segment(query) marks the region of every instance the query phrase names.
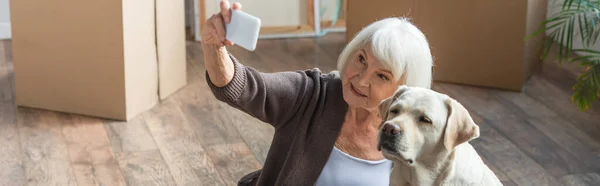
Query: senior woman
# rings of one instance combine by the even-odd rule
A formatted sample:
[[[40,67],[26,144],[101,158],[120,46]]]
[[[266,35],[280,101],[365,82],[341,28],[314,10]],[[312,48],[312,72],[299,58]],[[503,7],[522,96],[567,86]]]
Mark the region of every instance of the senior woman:
[[[274,127],[275,131],[272,143],[262,169],[250,173],[239,180],[239,185],[368,185],[372,186],[389,185],[389,176],[392,166],[391,161],[384,158],[377,146],[378,125],[381,121],[378,108],[380,102],[393,94],[399,85],[403,85],[430,88],[432,80],[432,58],[427,40],[421,31],[404,18],[387,18],[370,24],[356,35],[339,56],[337,70],[329,73],[323,73],[318,69],[265,73],[244,65],[226,50],[226,46],[234,44],[225,39],[225,31],[224,24],[230,20],[230,8],[227,0],[221,0],[221,12],[208,19],[202,31],[202,42],[207,83],[216,98]],[[241,4],[234,3],[232,9],[241,9]]]

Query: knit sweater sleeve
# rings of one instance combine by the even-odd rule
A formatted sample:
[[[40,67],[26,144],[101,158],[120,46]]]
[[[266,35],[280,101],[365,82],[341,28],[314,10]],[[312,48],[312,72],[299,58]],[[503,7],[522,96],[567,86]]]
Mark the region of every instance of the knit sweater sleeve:
[[[277,128],[289,123],[297,117],[301,117],[304,113],[309,111],[318,100],[321,82],[321,70],[315,69],[300,71],[289,71],[270,73],[260,72],[253,68],[243,65],[233,56],[229,54],[234,64],[235,70],[233,78],[230,83],[223,87],[216,87],[210,80],[208,73],[205,74],[207,82],[212,92],[217,99],[245,112],[256,118]]]

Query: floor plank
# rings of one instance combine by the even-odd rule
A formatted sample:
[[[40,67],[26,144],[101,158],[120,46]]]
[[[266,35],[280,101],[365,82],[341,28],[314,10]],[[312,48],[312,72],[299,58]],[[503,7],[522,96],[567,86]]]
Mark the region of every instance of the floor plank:
[[[0,40],[0,148],[0,186],[22,185],[25,184],[25,171],[23,165],[23,153],[21,145],[19,130],[16,115],[16,106],[13,97],[14,97],[13,84],[13,73],[10,42],[7,40]]]
[[[134,152],[124,152],[116,153],[117,160],[122,171],[127,185],[154,186],[175,186],[176,184],[171,175],[168,167],[158,150],[148,150],[150,151]]]
[[[263,72],[271,72],[275,71],[278,67],[274,65],[281,65],[279,64],[272,64],[269,62],[274,62],[267,59],[263,59],[259,53],[257,52],[252,52],[240,47],[232,46],[234,47],[228,47],[228,51],[238,59],[239,59],[241,63],[247,66],[249,66]],[[260,45],[257,45],[257,51],[259,47],[263,48],[267,46],[265,46],[264,42],[260,42]]]
[[[502,120],[490,121],[486,123],[506,136],[510,141],[529,156],[535,159],[535,161],[543,167],[553,176],[558,177],[570,174],[587,172],[591,171],[589,167],[584,162],[579,160],[566,150],[556,144],[556,143],[523,119],[506,119]]]
[[[505,173],[510,180],[518,185],[542,185],[546,186],[555,185],[560,185],[558,180],[547,172],[544,168],[513,144],[501,134],[491,127],[484,123],[479,123],[480,129],[481,137],[471,142],[471,143],[481,156],[485,158],[501,171]]]
[[[557,113],[538,101],[528,96],[523,96],[521,93],[496,91],[494,93],[502,100],[512,103],[512,105],[507,105],[508,108],[523,115],[527,120],[527,122],[543,133],[549,138],[563,148],[575,156],[577,161],[583,162],[589,166],[594,171],[600,171],[600,161],[596,161],[600,159],[600,144],[583,132],[577,128],[569,121],[564,120]]]
[[[510,178],[500,169],[497,167],[492,163],[484,157],[482,157],[480,156],[485,165],[489,167],[496,176],[501,182],[512,182]]]
[[[590,137],[574,127],[567,121],[559,117],[547,117],[549,118],[534,119],[532,118],[528,119],[528,122],[544,133],[556,143],[569,152],[574,155],[575,159],[571,161],[577,161],[587,165],[592,170],[590,171],[600,172],[600,144],[596,142]]]
[[[337,60],[339,55],[341,54],[343,50],[346,45],[346,34],[344,33],[337,33],[335,34],[329,34],[325,37],[321,37],[317,39],[316,38],[316,42],[322,50],[328,54],[331,58]]]
[[[265,72],[282,71],[291,71],[303,69],[307,68],[300,59],[294,58],[290,53],[286,53],[282,52],[284,49],[285,44],[285,40],[267,40],[257,47],[255,51],[261,59],[261,66],[253,66],[260,70]],[[262,68],[267,65],[270,68]]]
[[[4,50],[5,59],[8,61],[13,61],[12,42],[12,40],[2,40],[0,43],[2,43]]]
[[[148,128],[144,117],[140,115],[131,119],[129,122],[122,121],[104,120],[104,126],[105,130],[110,140],[110,143],[114,152],[132,152],[153,150],[158,149]]]
[[[248,173],[256,170],[262,167],[257,160],[252,151],[248,148],[247,144],[242,142],[243,143],[239,143],[220,145],[215,145],[206,147],[208,153],[212,161],[219,172],[221,176],[225,181],[227,185],[237,185],[238,180]]]
[[[502,181],[500,182],[504,185],[502,186],[517,186],[517,184],[512,181],[508,180],[509,181]]]
[[[226,110],[214,109],[213,105],[207,105],[195,104],[192,102],[183,102],[181,109],[189,121],[192,128],[199,133],[200,140],[204,146],[218,145],[238,143],[243,141],[233,124],[233,122]]]
[[[61,122],[58,118],[57,113],[43,110],[23,108],[18,108],[18,121],[20,132],[22,148],[24,155],[24,167],[27,178],[28,185],[38,185],[75,186],[77,183],[70,162],[67,146],[63,137],[60,124]]]
[[[201,47],[197,42],[189,41],[185,43],[187,47],[186,54],[187,65],[186,72],[188,85],[204,80],[205,70],[201,69],[204,65],[203,60],[203,52]],[[204,83],[206,82],[202,82],[200,83]]]
[[[71,162],[78,185],[82,186],[85,185],[125,185],[124,177],[119,169],[118,163],[112,150],[111,145],[101,120],[82,116],[70,115],[63,115],[62,120],[67,122],[63,123],[62,130],[68,149]]]
[[[471,112],[475,112],[480,115],[487,120],[497,120],[509,118],[518,118],[521,117],[510,109],[506,108],[505,104],[501,102],[497,99],[495,95],[491,94],[487,89],[475,87],[471,87],[462,85],[446,83],[436,83],[436,89],[443,93],[447,94],[458,101],[466,107]],[[485,105],[483,108],[479,108],[483,106],[481,105]]]
[[[170,99],[146,113],[143,114],[151,132],[164,158],[175,181],[179,185],[222,185],[224,182],[208,154],[198,136],[190,125],[186,118],[181,112],[179,103]]]
[[[9,50],[6,45],[6,41],[0,41],[0,104],[8,104],[14,102],[14,69],[11,59],[9,59],[7,51]]]
[[[573,125],[586,133],[598,142],[600,142],[600,128],[598,124],[600,120],[600,114],[594,111],[580,112],[570,100],[571,94],[567,93],[541,77],[534,76],[530,79],[524,92],[527,95],[535,99],[549,108],[551,108],[562,117],[572,122]]]
[[[239,110],[229,109],[231,111],[226,111],[229,113],[234,125],[241,136],[245,142],[252,151],[256,157],[256,158],[263,165],[269,150],[269,147],[273,139],[274,133],[275,132],[273,127]]]
[[[558,114],[553,110],[537,100],[529,96],[523,94],[519,92],[503,91],[496,90],[492,92],[499,100],[513,104],[511,105],[506,105],[512,110],[518,110],[516,113],[524,117],[537,118],[558,117]]]
[[[315,40],[310,38],[303,38],[291,40],[289,39],[281,40],[281,45],[280,50],[274,51],[283,54],[287,54],[295,60],[294,66],[298,69],[308,69],[317,67],[323,71],[328,72],[334,69],[336,65],[335,60],[337,58],[332,58],[328,53],[324,51],[317,45]]]
[[[21,185],[25,184],[25,172],[23,164],[23,152],[21,147],[20,136],[17,123],[16,115],[16,111],[13,105],[5,104],[0,106],[0,168],[0,186],[4,186]]]
[[[566,186],[597,186],[600,181],[600,174],[596,173],[588,173],[586,174],[582,174],[568,175],[561,178],[560,179],[565,185]]]

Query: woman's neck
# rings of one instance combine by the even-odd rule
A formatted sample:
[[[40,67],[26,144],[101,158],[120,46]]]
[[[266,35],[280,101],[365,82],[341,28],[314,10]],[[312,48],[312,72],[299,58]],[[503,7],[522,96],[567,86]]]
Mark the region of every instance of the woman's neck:
[[[369,110],[360,108],[355,108],[349,107],[346,116],[344,125],[342,127],[341,132],[336,141],[336,147],[341,150],[355,157],[370,160],[380,160],[384,158],[381,152],[377,150],[377,137],[379,124],[381,120],[378,115],[378,111]]]
[[[349,119],[354,122],[357,126],[358,127],[369,127],[369,128],[374,126],[377,127],[380,121],[379,113],[378,110],[374,109],[369,109],[353,107],[349,107],[349,109],[347,115],[347,119]]]

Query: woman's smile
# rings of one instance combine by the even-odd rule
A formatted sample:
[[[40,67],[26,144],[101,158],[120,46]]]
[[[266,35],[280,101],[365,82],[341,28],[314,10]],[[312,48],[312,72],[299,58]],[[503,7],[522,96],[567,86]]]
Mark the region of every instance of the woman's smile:
[[[351,89],[354,94],[359,97],[362,97],[367,98],[367,95],[363,93],[363,92],[359,90],[351,83],[350,82]]]

